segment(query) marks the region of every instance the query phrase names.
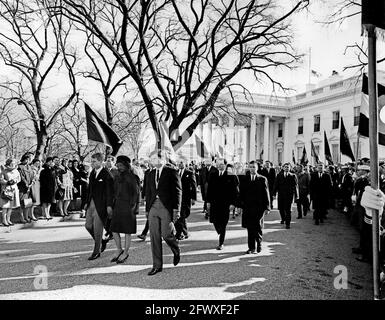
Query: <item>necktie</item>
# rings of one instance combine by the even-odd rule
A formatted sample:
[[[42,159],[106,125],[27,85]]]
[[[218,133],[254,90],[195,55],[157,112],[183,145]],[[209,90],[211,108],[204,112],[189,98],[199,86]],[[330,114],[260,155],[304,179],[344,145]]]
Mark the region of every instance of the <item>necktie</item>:
[[[322,174],[320,173],[319,173],[319,177],[320,179]]]
[[[256,180],[255,179],[255,175],[252,175],[252,181]]]
[[[156,169],[156,182],[158,185],[160,177],[159,173],[159,169]]]
[[[180,169],[179,174],[182,178],[182,170],[181,171]]]

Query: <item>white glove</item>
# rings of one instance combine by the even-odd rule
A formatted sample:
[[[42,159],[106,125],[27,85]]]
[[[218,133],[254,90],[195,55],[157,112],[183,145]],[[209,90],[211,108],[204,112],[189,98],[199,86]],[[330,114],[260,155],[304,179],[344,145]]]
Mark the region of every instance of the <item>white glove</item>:
[[[353,204],[356,204],[356,195],[352,195],[351,198]]]
[[[371,186],[366,186],[363,195],[362,194],[361,204],[365,209],[366,211],[370,209],[374,209],[379,211],[379,215],[381,215],[382,214],[385,202],[385,197],[384,193],[380,190],[378,189],[376,190],[370,187]],[[370,214],[368,211],[367,214],[369,213],[370,216]]]

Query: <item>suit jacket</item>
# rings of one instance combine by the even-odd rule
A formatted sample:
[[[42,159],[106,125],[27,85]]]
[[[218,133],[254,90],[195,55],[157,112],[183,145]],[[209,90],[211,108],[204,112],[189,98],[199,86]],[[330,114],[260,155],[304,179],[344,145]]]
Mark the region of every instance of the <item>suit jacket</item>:
[[[265,168],[263,168],[262,170],[261,168],[260,174],[267,178],[269,189],[271,191],[273,190],[276,177],[276,172],[274,168],[270,168],[269,171]]]
[[[332,180],[329,174],[324,172],[320,179],[318,171],[311,174],[310,185],[310,194],[313,206],[313,209],[329,209],[329,203],[331,192],[333,187]]]
[[[284,171],[282,170],[277,176],[275,182],[273,190],[274,195],[278,193],[278,209],[290,208],[294,198],[298,198],[298,183],[296,175],[290,172],[288,172],[286,179],[284,176]]]
[[[346,173],[341,179],[341,191],[342,195],[344,198],[348,198],[350,199],[352,195],[354,187],[354,182],[352,177],[350,173]]]
[[[182,194],[182,206],[191,208],[191,200],[196,200],[197,198],[197,194],[196,183],[195,174],[191,171],[187,169],[184,169],[183,174],[181,178]]]
[[[219,177],[219,171],[217,170],[211,174],[209,182],[208,181],[207,197],[206,201],[211,204],[210,215],[210,222],[214,223],[219,222],[224,222],[229,219],[229,205],[237,205],[239,198],[239,181],[236,175],[229,175],[226,170],[223,175]]]
[[[89,181],[89,185],[87,201],[87,206],[88,208],[92,199],[93,199],[98,214],[104,225],[106,224],[108,215],[107,214],[107,206],[113,207],[114,193],[114,184],[112,176],[106,168],[102,168],[100,172],[96,178],[96,170],[92,170]]]
[[[164,165],[159,179],[158,188],[156,188],[156,182],[155,184],[156,174],[156,169],[151,170],[147,175],[146,180],[145,194],[146,204],[146,212],[149,212],[153,204],[158,196],[160,200],[169,212],[172,218],[174,209],[180,210],[181,208],[182,189],[181,184],[181,180],[179,176],[177,171],[173,168]]]
[[[258,222],[263,216],[264,211],[270,209],[270,197],[267,178],[261,175],[257,174],[254,181],[251,181],[251,175],[249,171],[241,181],[240,179],[240,206],[243,210],[242,219],[242,227],[246,228],[255,226],[260,223]]]

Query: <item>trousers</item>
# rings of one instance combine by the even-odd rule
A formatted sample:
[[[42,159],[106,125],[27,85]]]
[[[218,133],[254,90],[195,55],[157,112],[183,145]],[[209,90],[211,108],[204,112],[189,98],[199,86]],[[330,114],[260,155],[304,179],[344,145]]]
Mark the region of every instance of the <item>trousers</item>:
[[[101,244],[103,233],[103,223],[100,218],[97,212],[93,199],[92,199],[88,208],[87,207],[86,218],[85,227],[95,241],[93,253],[96,254],[100,253]]]

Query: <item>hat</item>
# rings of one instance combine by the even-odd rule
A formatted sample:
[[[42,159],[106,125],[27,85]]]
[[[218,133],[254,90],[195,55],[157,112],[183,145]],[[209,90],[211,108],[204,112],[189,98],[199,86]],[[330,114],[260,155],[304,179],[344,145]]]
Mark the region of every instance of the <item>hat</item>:
[[[358,170],[363,170],[370,171],[370,166],[366,165],[359,165],[358,168]]]
[[[118,156],[116,160],[116,164],[119,163],[120,163],[127,167],[128,169],[130,166],[131,161],[129,157],[123,155],[119,155],[121,156]]]

